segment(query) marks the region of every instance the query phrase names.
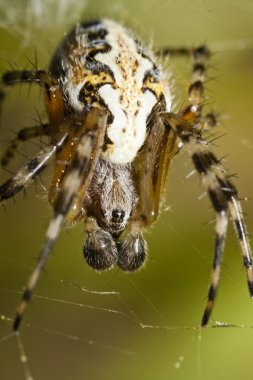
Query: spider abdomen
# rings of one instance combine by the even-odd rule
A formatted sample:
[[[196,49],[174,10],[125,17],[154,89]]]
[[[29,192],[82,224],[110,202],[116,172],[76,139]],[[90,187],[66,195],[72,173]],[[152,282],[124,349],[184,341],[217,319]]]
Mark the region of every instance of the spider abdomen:
[[[153,119],[152,115],[156,112],[169,110],[171,106],[171,95],[163,73],[158,67],[151,51],[144,49],[126,28],[111,20],[104,19],[100,21],[77,25],[61,44],[54,57],[51,66],[51,72],[57,77],[68,104],[69,112],[85,112],[91,107],[105,107],[109,112],[110,116],[108,120],[106,139],[103,154],[103,158],[117,164],[127,164],[134,160],[138,151],[144,143],[146,138],[148,122]]]

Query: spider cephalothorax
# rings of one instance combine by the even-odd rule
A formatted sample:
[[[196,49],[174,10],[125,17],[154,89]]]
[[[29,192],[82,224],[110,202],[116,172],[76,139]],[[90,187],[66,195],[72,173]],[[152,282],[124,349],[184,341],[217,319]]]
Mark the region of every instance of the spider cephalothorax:
[[[217,289],[229,212],[237,232],[247,276],[250,295],[253,296],[253,278],[251,252],[236,189],[228,179],[220,162],[210,150],[202,134],[216,122],[212,114],[203,115],[205,72],[210,53],[204,46],[197,49],[166,49],[162,53],[192,55],[193,59],[192,79],[189,88],[189,104],[177,113],[171,113],[172,100],[169,77],[158,63],[152,51],[143,47],[140,43],[126,28],[111,20],[103,20],[78,25],[68,34],[58,48],[53,58],[48,72],[43,70],[25,71],[11,71],[3,75],[3,85],[7,86],[23,82],[38,83],[44,88],[48,115],[48,123],[21,130],[2,159],[2,165],[6,166],[13,155],[19,142],[46,135],[51,143],[14,176],[0,187],[0,201],[6,200],[24,188],[44,169],[51,158],[56,156],[55,165],[48,197],[54,211],[38,261],[29,279],[14,321],[14,330],[18,329],[25,309],[56,239],[66,219],[74,221],[83,220],[87,236],[83,250],[87,263],[96,270],[104,270],[116,265],[124,271],[136,271],[143,263],[146,256],[146,243],[141,233],[157,219],[170,162],[182,147],[188,152],[208,194],[216,214],[216,236],[212,274],[207,303],[202,320],[202,326],[206,325],[210,317]],[[4,98],[4,91],[0,92],[0,98]]]

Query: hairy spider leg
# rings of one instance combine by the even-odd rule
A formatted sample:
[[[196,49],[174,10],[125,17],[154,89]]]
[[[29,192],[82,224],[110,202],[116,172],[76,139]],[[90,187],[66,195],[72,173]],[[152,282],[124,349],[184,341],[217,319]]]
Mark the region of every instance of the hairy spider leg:
[[[209,54],[203,47],[193,52],[193,70],[192,81],[189,90],[189,94],[190,106],[183,110],[181,116],[170,114],[164,117],[170,125],[173,126],[177,134],[191,158],[196,170],[200,174],[202,184],[207,191],[213,207],[216,213],[216,224],[215,228],[216,234],[210,287],[209,287],[207,304],[205,308],[201,323],[202,328],[206,326],[210,318],[213,308],[220,276],[220,272],[228,221],[228,212],[230,212],[240,243],[243,260],[243,264],[246,271],[250,296],[253,297],[253,276],[251,251],[243,218],[240,203],[237,196],[237,191],[233,184],[228,180],[225,170],[218,159],[210,150],[207,142],[203,139],[201,131],[198,126],[199,118],[201,118],[202,104],[204,100],[204,89],[203,82],[207,59],[209,58]]]
[[[27,165],[20,169],[15,176],[6,181],[3,185],[0,186],[0,202],[7,199],[13,197],[17,193],[26,188],[45,168],[48,162],[56,154],[61,150],[63,145],[67,138],[67,134],[64,134],[60,140],[57,143],[50,145],[36,155],[33,159],[29,161]]]
[[[32,126],[33,127],[24,128],[19,131],[16,136],[11,142],[9,146],[6,150],[2,156],[1,161],[1,165],[2,167],[6,167],[14,156],[17,150],[21,143],[25,142],[32,139],[44,136],[49,136],[51,133],[51,128],[50,124],[46,124],[42,123],[40,125]]]
[[[5,96],[5,92],[6,88],[13,85],[22,83],[39,84],[45,89],[45,94],[47,109],[48,111],[49,123],[23,129],[19,131],[15,139],[11,143],[10,147],[5,152],[1,160],[1,166],[6,167],[14,155],[20,143],[36,137],[47,135],[50,136],[57,135],[54,141],[51,138],[51,142],[54,142],[58,140],[58,126],[63,124],[65,111],[64,108],[64,103],[62,93],[57,81],[48,72],[41,70],[30,70],[32,71],[23,70],[19,71],[10,71],[5,73],[2,77],[0,92],[0,111],[2,111],[2,106]]]
[[[181,46],[182,47],[179,46],[175,47],[168,47],[160,48],[156,50],[156,54],[159,56],[162,56],[167,57],[165,56],[175,57],[179,56],[180,57],[191,57],[195,49],[193,49]]]
[[[43,269],[56,240],[63,226],[65,218],[71,206],[73,201],[77,195],[81,185],[87,188],[91,177],[91,172],[93,171],[100,154],[106,128],[107,114],[103,111],[93,108],[84,120],[84,132],[79,141],[76,152],[62,185],[59,193],[54,204],[54,214],[48,227],[46,234],[46,238],[38,259],[37,263],[32,272],[29,278],[16,313],[13,326],[14,331],[18,330],[26,308]]]
[[[200,148],[204,147],[205,143],[201,138],[201,127],[206,118],[202,116],[202,110],[205,99],[204,88],[205,73],[210,52],[203,46],[195,50],[190,51],[193,58],[193,64],[191,80],[188,92],[190,105],[182,111],[181,119],[179,123],[174,121],[174,126],[183,144],[186,148],[191,157],[195,167],[198,172],[202,177],[202,183],[207,190],[213,206],[216,212],[216,224],[215,228],[216,234],[210,287],[209,287],[207,304],[200,325],[205,326],[208,322],[212,312],[220,276],[221,265],[227,229],[228,218],[227,215],[227,206],[225,198],[214,173],[213,165],[219,163],[215,156],[208,150],[204,154]],[[208,168],[209,172],[204,172],[200,169],[198,164],[201,160],[209,164]],[[221,206],[217,207],[217,202],[213,201],[214,196],[218,199]],[[189,131],[192,145],[190,145],[189,138]],[[204,173],[207,176],[203,177]]]
[[[206,46],[202,45],[196,49],[192,48],[180,47],[168,47],[157,50],[157,54],[161,56],[178,57],[193,57],[194,62],[193,62],[191,82],[189,89],[189,97],[192,105],[197,104],[199,107],[204,101],[204,86],[203,88],[205,78],[206,66],[207,61],[210,56],[210,53]],[[216,126],[217,122],[217,116],[212,112],[207,113],[209,114],[203,115],[199,115],[201,127],[205,130],[212,127]],[[195,99],[191,99],[194,95],[195,92],[195,97],[199,97],[199,100]]]
[[[10,71],[5,73],[2,77],[2,86],[5,87],[10,86],[21,83],[36,83],[43,86],[45,90],[46,103],[48,112],[49,121],[50,125],[55,126],[61,125],[63,121],[64,117],[64,102],[61,90],[57,80],[53,78],[50,74],[43,70],[21,70],[19,71]],[[5,91],[1,90],[0,95],[0,100],[4,98],[4,92]]]

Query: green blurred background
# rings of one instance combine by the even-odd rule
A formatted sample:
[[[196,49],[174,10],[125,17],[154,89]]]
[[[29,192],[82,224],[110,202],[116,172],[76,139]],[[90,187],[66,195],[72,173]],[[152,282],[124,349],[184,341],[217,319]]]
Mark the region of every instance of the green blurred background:
[[[161,217],[154,227],[145,234],[149,245],[149,259],[145,268],[138,273],[125,274],[116,269],[104,274],[92,272],[82,260],[82,246],[84,237],[82,224],[65,229],[56,245],[45,272],[35,293],[42,298],[34,297],[26,313],[21,336],[34,379],[90,380],[167,379],[238,379],[247,380],[253,378],[252,358],[253,332],[251,328],[209,328],[201,333],[193,328],[199,324],[205,302],[212,258],[214,217],[207,198],[200,197],[203,191],[196,176],[186,177],[193,169],[187,155],[181,154],[173,164],[168,185],[168,192]],[[137,31],[148,42],[151,38],[155,46],[196,46],[205,42],[216,52],[210,64],[209,77],[206,84],[209,108],[222,114],[222,125],[212,133],[216,136],[225,135],[214,142],[214,149],[219,157],[225,157],[225,166],[230,168],[230,174],[239,173],[235,180],[242,198],[249,198],[243,204],[249,231],[253,232],[252,179],[253,141],[253,49],[253,2],[248,0],[178,1],[159,0],[63,1],[8,1],[0,0],[1,73],[12,67],[30,68],[37,50],[39,68],[46,68],[55,47],[65,33],[78,20],[106,17],[122,20]],[[51,213],[42,184],[39,180],[27,193],[27,198],[22,194],[11,200],[0,211],[1,235],[0,270],[0,315],[12,317],[22,289],[38,254]],[[234,232],[230,226],[226,248],[219,293],[212,320],[253,327],[253,302],[249,299],[239,251]],[[18,87],[11,90],[3,109],[1,132],[1,152],[6,145],[4,141],[11,137],[21,127],[33,125],[38,113],[43,116],[43,99],[38,88]],[[0,341],[0,378],[6,380],[25,378],[15,335]],[[176,59],[168,66],[175,74],[177,98],[180,102],[185,102],[191,64],[187,59]],[[33,142],[27,149],[20,149],[20,153],[10,167],[13,172],[39,149]],[[117,291],[120,295],[99,295],[81,291],[78,287],[66,283],[71,283],[98,291]],[[0,323],[0,340],[11,332],[11,324],[3,319]],[[45,186],[50,182],[50,171],[42,179]],[[9,177],[9,173],[2,173],[2,180]],[[142,324],[152,325],[152,328],[141,328]]]

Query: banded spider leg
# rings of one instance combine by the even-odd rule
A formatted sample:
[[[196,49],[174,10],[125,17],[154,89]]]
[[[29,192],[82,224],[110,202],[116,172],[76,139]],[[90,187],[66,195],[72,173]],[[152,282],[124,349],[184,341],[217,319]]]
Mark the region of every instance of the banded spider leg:
[[[22,168],[10,179],[0,186],[0,202],[1,202],[12,197],[17,193],[25,189],[45,168],[48,163],[55,155],[59,153],[67,139],[68,136],[66,132],[55,144],[51,144],[43,150],[38,153],[33,159],[29,161],[27,165]]]
[[[193,51],[193,65],[192,78],[189,90],[189,97],[190,105],[183,110],[178,114],[167,114],[162,116],[165,123],[172,127],[191,159],[196,170],[200,175],[202,184],[209,196],[212,206],[216,213],[216,224],[215,228],[216,234],[211,278],[211,282],[209,287],[207,303],[202,317],[201,326],[206,326],[210,318],[213,308],[219,282],[222,258],[223,253],[228,221],[228,214],[230,214],[239,240],[244,267],[246,272],[249,292],[251,299],[253,296],[253,279],[252,256],[246,229],[238,196],[237,190],[227,177],[225,170],[218,159],[210,149],[203,136],[203,131],[206,126],[213,126],[215,119],[211,114],[203,116],[202,111],[204,99],[204,82],[206,66],[209,56],[209,52],[204,46]],[[187,54],[187,50],[182,50],[183,54]],[[180,54],[180,50],[175,52]]]
[[[63,226],[65,218],[69,211],[74,200],[81,188],[83,195],[88,186],[95,166],[98,158],[101,152],[106,126],[107,115],[105,111],[93,108],[85,117],[84,120],[71,120],[74,125],[80,129],[81,135],[78,142],[75,154],[71,162],[53,206],[54,214],[46,233],[46,239],[36,265],[29,278],[20,303],[17,310],[13,326],[14,330],[18,330],[21,321],[25,310],[40,276],[52,248]],[[24,168],[19,171],[15,176],[0,187],[1,200],[9,198],[29,184],[43,169],[47,161],[55,154],[59,153],[59,148],[63,149],[69,137],[66,132],[58,143],[50,145],[45,152],[41,153],[36,157]]]
[[[14,330],[18,330],[22,318],[27,305],[29,301],[50,253],[59,234],[63,226],[65,218],[71,206],[73,201],[78,194],[80,187],[87,189],[95,166],[101,152],[101,148],[104,140],[107,116],[105,112],[93,108],[87,116],[84,122],[84,130],[77,147],[76,152],[71,163],[53,207],[54,211],[53,217],[48,227],[46,234],[46,239],[41,251],[36,265],[28,281],[20,303],[17,310],[13,326]]]
[[[1,166],[6,167],[15,154],[21,142],[25,142],[31,139],[43,136],[48,136],[51,138],[51,142],[57,142],[59,139],[59,132],[62,133],[62,128],[67,125],[64,122],[64,116],[65,112],[62,93],[58,83],[50,74],[43,70],[22,70],[18,71],[7,71],[2,77],[2,81],[0,91],[0,111],[6,95],[6,90],[10,87],[19,84],[27,83],[30,84],[39,84],[44,89],[49,120],[49,123],[41,123],[38,125],[22,129],[17,133],[16,138],[12,140],[10,145],[4,153],[1,159]]]

